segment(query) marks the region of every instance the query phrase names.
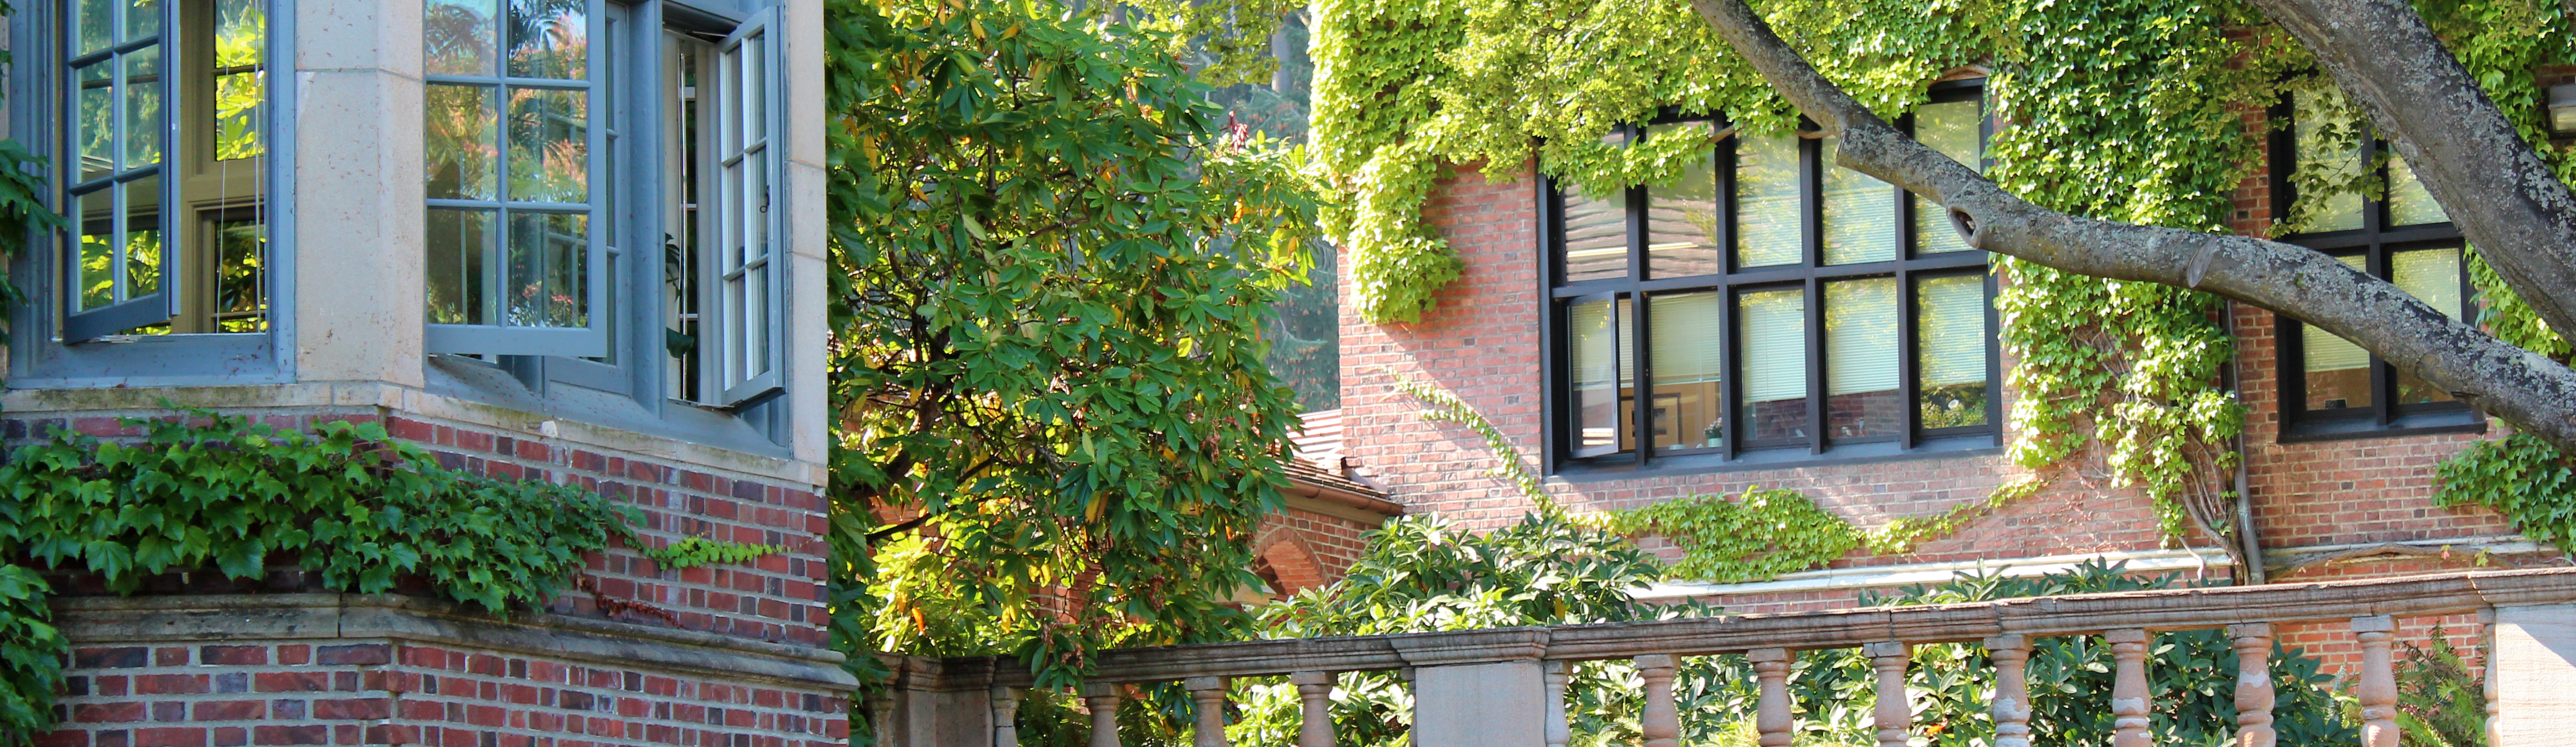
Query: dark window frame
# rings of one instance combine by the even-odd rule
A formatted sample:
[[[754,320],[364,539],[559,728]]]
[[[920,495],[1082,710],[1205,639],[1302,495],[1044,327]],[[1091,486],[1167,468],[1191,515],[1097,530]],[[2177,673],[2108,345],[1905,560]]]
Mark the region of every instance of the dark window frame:
[[[2399,404],[2396,368],[2374,352],[2369,355],[2371,405],[2325,410],[2308,410],[2305,351],[2306,324],[2286,315],[2274,314],[2276,377],[2280,418],[2278,441],[2286,443],[2402,436],[2431,433],[2484,432],[2486,420],[2462,401]],[[2393,257],[2399,251],[2454,248],[2461,250],[2460,285],[2461,313],[2472,322],[2478,314],[2477,293],[2468,271],[2466,241],[2453,222],[2389,226],[2388,169],[2377,157],[2389,144],[2375,134],[2361,142],[2357,158],[2377,171],[2378,194],[2366,189],[2360,194],[2363,227],[2336,231],[2285,234],[2277,240],[2337,257],[2363,255],[2365,271],[2376,278],[2391,279]],[[2296,106],[2286,94],[2267,111],[2273,125],[2267,146],[2269,186],[2283,212],[2298,199],[2293,176],[2298,164]]]
[[[1823,179],[1833,165],[1822,160],[1822,138],[1806,131],[1798,139],[1801,263],[1747,268],[1737,266],[1736,137],[1712,149],[1720,232],[1720,273],[1664,278],[1649,275],[1643,216],[1649,200],[1647,187],[1629,187],[1623,195],[1627,241],[1625,277],[1571,282],[1563,280],[1565,194],[1552,178],[1535,179],[1542,251],[1536,252],[1542,334],[1544,462],[1550,474],[1692,471],[1902,458],[2000,447],[2002,436],[2000,321],[1992,303],[1997,287],[1987,253],[1974,250],[1922,253],[1917,229],[1918,200],[1897,186],[1892,230],[1898,233],[1897,259],[1823,266]],[[1897,287],[1899,388],[1906,423],[1892,435],[1838,438],[1828,435],[1831,412],[1825,349],[1825,284],[1832,281],[1893,278]],[[1651,299],[1696,291],[1724,293],[1715,325],[1721,340],[1720,413],[1728,433],[1719,447],[1663,448],[1654,447]],[[1985,425],[1925,429],[1921,423],[1918,366],[1918,285],[1923,279],[1971,275],[1983,277],[1988,394]],[[1804,296],[1807,401],[1803,437],[1750,442],[1741,394],[1744,364],[1737,311],[1743,293],[1798,288]],[[1578,449],[1570,383],[1570,311],[1575,301],[1628,298],[1634,394],[1621,403],[1632,448],[1587,452]],[[1935,84],[1931,100],[1936,103],[1980,99],[1983,79]],[[1669,110],[1646,125],[1705,120],[1723,128],[1722,116],[1682,116]],[[1980,142],[1991,139],[1995,125],[1989,110],[1980,125]],[[1616,131],[1633,140],[1646,128],[1625,124]],[[1897,123],[1910,132],[1911,115]]]

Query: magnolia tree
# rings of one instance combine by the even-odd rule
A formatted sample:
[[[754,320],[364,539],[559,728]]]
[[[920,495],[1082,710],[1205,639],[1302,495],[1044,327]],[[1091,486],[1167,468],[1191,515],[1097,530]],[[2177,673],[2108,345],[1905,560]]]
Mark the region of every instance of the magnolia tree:
[[[1836,164],[1878,177],[1945,206],[1955,228],[1974,247],[2068,272],[2203,290],[2278,312],[2343,337],[2560,449],[2576,448],[2576,369],[2452,318],[2395,286],[2309,248],[2258,238],[2114,222],[2042,208],[1906,135],[1830,81],[1744,0],[1691,0],[1699,13],[1784,98],[1840,143]],[[2576,198],[2412,6],[2404,0],[2252,0],[2262,13],[2313,53],[2316,63],[2390,141],[2498,277],[2553,330],[2576,330]]]

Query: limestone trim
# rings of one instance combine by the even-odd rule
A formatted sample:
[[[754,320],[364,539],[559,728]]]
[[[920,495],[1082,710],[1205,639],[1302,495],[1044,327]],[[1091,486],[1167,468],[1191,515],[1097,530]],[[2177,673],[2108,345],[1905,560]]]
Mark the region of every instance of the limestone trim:
[[[858,681],[840,667],[844,655],[834,651],[695,632],[544,614],[499,618],[469,613],[448,602],[406,596],[323,593],[106,597],[57,597],[51,602],[58,626],[78,644],[180,642],[197,643],[232,640],[375,639],[498,650],[619,666],[642,664],[738,679],[746,678],[802,687],[855,688]]]

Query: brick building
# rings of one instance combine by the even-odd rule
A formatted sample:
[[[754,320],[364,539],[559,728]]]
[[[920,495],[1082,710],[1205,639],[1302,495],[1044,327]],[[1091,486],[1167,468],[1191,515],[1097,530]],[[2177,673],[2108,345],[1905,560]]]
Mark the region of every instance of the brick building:
[[[1344,307],[1339,457],[1407,509],[1489,526],[1516,520],[1532,504],[1489,470],[1497,457],[1469,427],[1426,420],[1406,381],[1455,393],[1505,434],[1554,498],[1574,511],[1630,508],[1692,495],[1732,495],[1754,486],[1795,490],[1861,527],[1941,513],[2027,474],[2004,457],[2010,401],[1986,261],[1899,189],[1833,166],[1829,138],[1726,138],[1677,184],[1603,196],[1563,193],[1524,163],[1448,165],[1424,211],[1464,267],[1418,323],[1371,324]],[[2240,354],[2232,372],[2247,406],[2245,477],[2262,558],[2274,582],[2565,562],[2555,550],[2529,543],[2491,511],[2435,507],[2435,464],[2471,442],[2503,435],[2483,417],[2345,342],[2255,308],[2230,306]],[[2061,475],[2047,489],[1897,556],[1848,555],[1823,568],[1745,584],[1670,583],[1644,594],[1655,599],[1701,598],[1743,613],[1846,606],[1861,590],[1940,581],[1980,566],[2034,574],[2097,558],[2213,579],[2242,574],[2210,537],[2164,538],[2142,494]],[[2303,158],[2369,159],[2364,152],[2302,151],[2295,100],[2248,118],[2289,117],[2269,147],[2270,173],[2247,179],[2236,195],[2235,230],[2319,247],[2455,313],[2475,312],[2457,233],[2397,161],[2385,197],[2339,199],[2302,225],[2280,224],[2291,165]],[[1973,166],[1992,127],[1974,71],[1946,78],[1906,124],[1920,140]],[[1670,127],[1717,127],[1704,119],[1621,129],[1613,139]],[[2576,81],[2569,70],[2552,70],[2543,85]]]
[[[99,436],[136,435],[117,418],[170,416],[165,400],[301,429],[323,420],[376,421],[456,469],[584,486],[643,509],[642,545],[702,537],[787,548],[747,563],[664,570],[628,546],[602,553],[548,611],[499,619],[412,596],[323,593],[291,569],[241,584],[175,574],[131,598],[58,588],[56,620],[75,645],[53,747],[224,747],[298,744],[573,745],[610,743],[815,747],[844,741],[852,679],[825,634],[824,206],[821,3],[805,0],[501,3],[490,0],[185,0],[133,3],[66,0],[25,5],[7,19],[12,56],[6,133],[49,159],[43,196],[70,227],[31,235],[10,273],[27,298],[10,316],[5,432],[18,443],[65,428]]]

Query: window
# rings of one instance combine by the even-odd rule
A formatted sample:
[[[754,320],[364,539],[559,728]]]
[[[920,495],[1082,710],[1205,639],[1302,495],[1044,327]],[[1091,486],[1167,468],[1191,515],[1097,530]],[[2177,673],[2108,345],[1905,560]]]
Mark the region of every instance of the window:
[[[1560,468],[1712,465],[1993,446],[1999,431],[1987,257],[1965,246],[1937,206],[1859,172],[1833,166],[1835,140],[1820,137],[1726,138],[1674,182],[1596,196],[1547,186],[1543,203],[1553,231],[1547,268],[1551,337],[1551,450]],[[1929,146],[1971,165],[1980,165],[1987,126],[1977,85],[1945,85],[1904,124]],[[1622,128],[1611,139],[1713,136],[1714,122],[1693,119]]]
[[[267,330],[268,267],[266,9],[259,0],[73,0],[60,7],[62,147],[62,209],[72,220],[59,265],[63,314],[59,337],[74,344],[116,335],[253,333]]]
[[[781,392],[784,205],[774,186],[781,175],[782,83],[768,32],[775,8],[737,19],[673,3],[619,4],[590,0],[431,0],[426,7],[427,108],[425,112],[429,352],[470,356],[508,367],[532,384],[560,382],[626,394],[656,408],[664,400],[739,411]]]
[[[2396,158],[2356,115],[2322,90],[2300,91],[2272,114],[2291,123],[2274,131],[2275,190],[2291,205],[2282,240],[2328,253],[2357,270],[2388,280],[2454,318],[2469,318],[2474,291],[2467,282],[2462,237],[2402,159]],[[2384,435],[2426,428],[2481,428],[2483,422],[2447,392],[2389,364],[2343,338],[2277,316],[2285,440],[2361,435]],[[2323,196],[2297,194],[2302,184],[2325,187]]]

